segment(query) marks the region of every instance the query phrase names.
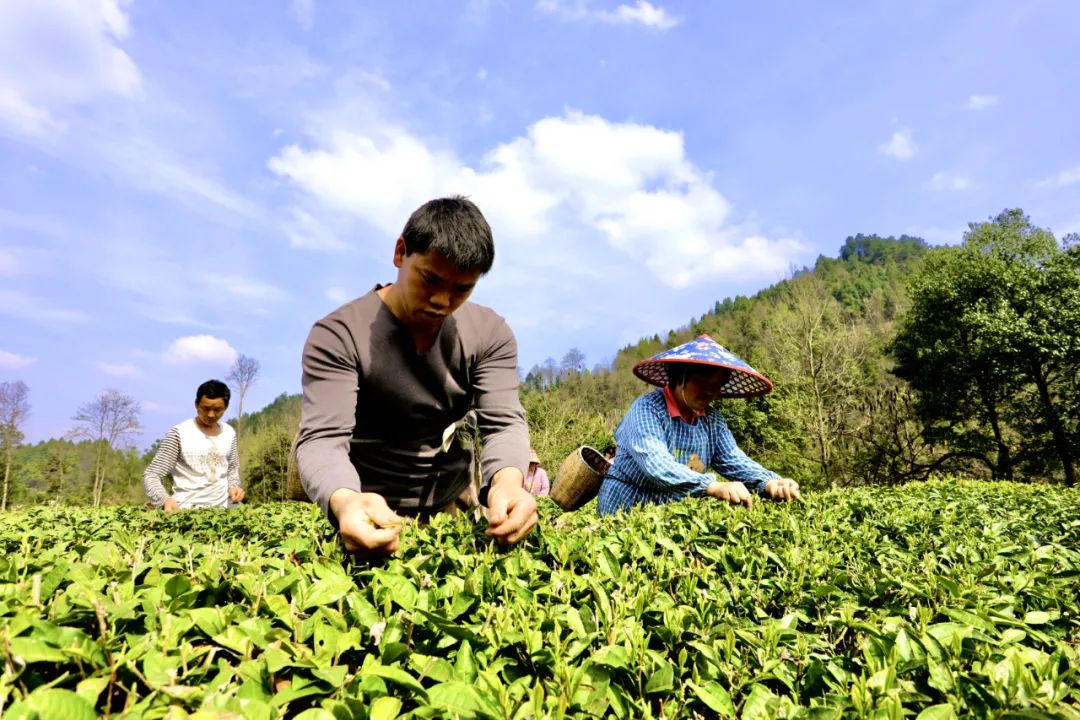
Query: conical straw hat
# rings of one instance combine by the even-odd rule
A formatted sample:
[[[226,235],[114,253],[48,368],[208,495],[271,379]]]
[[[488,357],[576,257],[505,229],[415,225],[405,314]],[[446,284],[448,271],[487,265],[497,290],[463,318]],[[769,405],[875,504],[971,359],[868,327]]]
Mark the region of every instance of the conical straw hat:
[[[668,368],[674,364],[689,364],[728,368],[731,372],[730,378],[720,391],[719,397],[730,398],[746,398],[768,394],[772,389],[772,382],[740,358],[707,335],[702,335],[691,341],[639,362],[633,369],[634,374],[646,382],[662,387],[669,383]]]

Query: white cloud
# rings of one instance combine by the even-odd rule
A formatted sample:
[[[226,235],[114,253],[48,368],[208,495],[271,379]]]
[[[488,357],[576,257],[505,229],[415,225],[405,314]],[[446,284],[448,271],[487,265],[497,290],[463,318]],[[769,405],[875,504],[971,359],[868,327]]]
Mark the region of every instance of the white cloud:
[[[86,323],[89,318],[82,311],[54,306],[39,297],[27,294],[17,290],[0,290],[0,314],[18,318],[45,325]]]
[[[165,363],[182,365],[210,363],[224,365],[230,365],[236,360],[237,352],[225,340],[209,335],[197,335],[180,338],[174,341],[165,352],[162,359]]]
[[[590,11],[587,6],[585,0],[537,0],[536,7],[540,11],[558,16],[564,19],[575,20],[580,20],[589,17]]]
[[[183,252],[178,253],[170,246],[155,241],[142,224],[121,222],[113,225],[93,244],[78,242],[57,261],[90,274],[100,286],[106,287],[133,312],[159,323],[191,326],[185,333],[219,331],[226,316],[266,315],[290,297],[290,293],[256,274],[264,263],[228,246],[217,246],[214,239],[193,237]],[[207,270],[205,261],[206,253],[216,254],[233,272]],[[185,278],[184,283],[162,282],[162,278]],[[223,315],[222,307],[229,307],[228,312]]]
[[[905,129],[894,132],[889,140],[878,147],[881,153],[894,157],[901,160],[908,160],[916,154],[916,146],[913,140],[911,130]]]
[[[541,11],[558,16],[562,19],[576,21],[591,20],[614,24],[638,24],[663,30],[670,29],[678,24],[679,20],[670,15],[663,7],[651,3],[646,0],[637,0],[633,5],[621,4],[613,10],[594,10],[586,0],[538,0],[536,7]]]
[[[293,247],[324,251],[342,251],[348,247],[339,237],[322,222],[310,213],[299,208],[291,208],[291,219],[285,223],[285,230]]]
[[[477,79],[481,81],[486,80],[488,76],[488,72],[485,67],[481,66],[478,70],[476,74]]]
[[[62,160],[117,177],[139,189],[157,193],[201,212],[227,210],[257,223],[264,215],[255,205],[214,178],[212,170],[198,167],[189,157],[201,157],[195,153],[166,152],[161,142],[142,134],[150,131],[150,123],[140,122],[138,131],[124,125],[126,114],[120,110],[97,114],[77,112],[106,98],[134,98],[142,95],[140,75],[132,59],[118,45],[131,31],[125,8],[131,0],[34,0],[30,2],[0,2],[0,133],[12,132]],[[163,108],[171,100],[158,96],[152,110],[142,106],[135,110],[148,118],[165,114],[172,116],[194,111],[189,107]]]
[[[439,181],[456,170],[456,162],[453,158],[432,152],[419,140],[397,128],[386,127],[366,135],[338,130],[325,139],[324,149],[305,150],[296,145],[287,147],[269,161],[269,167],[275,173],[287,178],[334,209],[362,217],[383,230],[397,234],[411,210],[433,195]]]
[[[142,81],[136,64],[120,45],[132,31],[126,9],[131,0],[56,0],[0,1],[0,133],[12,133],[67,162],[85,165],[94,171],[117,175],[141,189],[151,190],[202,209],[208,206],[226,209],[254,220],[261,216],[250,203],[210,177],[192,168],[182,156],[168,155],[124,125],[125,111],[111,107],[102,113],[79,112],[107,100],[139,98],[142,94]],[[161,107],[164,100],[158,96],[153,110],[141,106],[137,111],[149,117],[168,112]]]
[[[331,301],[339,304],[343,304],[351,298],[350,294],[346,289],[338,287],[331,287],[326,290],[326,297]]]
[[[205,274],[202,281],[206,287],[241,300],[263,302],[283,300],[287,297],[287,293],[278,287],[258,280],[238,275],[212,274]]]
[[[19,370],[29,366],[37,362],[37,358],[24,356],[11,352],[0,349],[0,369],[9,370]]]
[[[999,103],[999,98],[994,95],[983,95],[973,94],[968,97],[967,109],[978,111],[992,107]]]
[[[619,5],[613,12],[600,12],[596,14],[598,18],[607,22],[622,24],[631,24],[636,23],[655,28],[665,30],[676,26],[679,21],[667,13],[662,7],[653,5],[645,0],[638,0],[633,6],[627,5]]]
[[[292,10],[302,28],[306,31],[311,29],[313,25],[314,15],[314,0],[292,0]]]
[[[623,261],[646,267],[660,282],[678,288],[716,277],[745,277],[749,271],[768,280],[781,275],[803,247],[791,239],[771,240],[752,229],[732,223],[730,203],[712,186],[711,176],[694,166],[686,156],[682,134],[646,125],[610,122],[600,117],[569,111],[562,116],[543,118],[518,137],[489,150],[478,169],[464,165],[451,153],[433,150],[400,128],[383,125],[363,133],[332,131],[321,148],[309,149],[291,145],[270,161],[270,168],[333,209],[353,214],[394,237],[412,209],[431,197],[461,192],[473,198],[485,213],[500,243],[507,242],[516,249],[515,259],[531,267],[560,266],[560,272],[590,272],[589,262],[566,265],[563,252],[581,259],[590,245],[598,256],[611,254],[597,249],[605,246],[618,252]]]
[[[107,169],[122,176],[127,181],[139,189],[154,191],[170,200],[184,202],[194,209],[216,208],[225,210],[250,220],[259,221],[263,214],[256,205],[206,174],[194,169],[154,144],[140,139],[123,138],[118,140],[105,140],[94,149],[97,155],[108,159]]]
[[[1080,183],[1080,164],[1075,167],[1061,171],[1042,180],[1037,183],[1037,187],[1063,187],[1074,184]]]
[[[53,117],[48,110],[33,105],[17,93],[15,89],[9,86],[0,85],[0,129],[5,125],[19,135],[36,136],[52,134],[61,132],[65,129],[65,125]]]
[[[134,379],[139,378],[143,375],[138,368],[131,364],[126,363],[114,364],[99,362],[96,365],[97,369],[103,373],[117,378]]]
[[[968,189],[971,185],[971,179],[965,176],[944,172],[937,172],[924,183],[924,189],[935,191],[947,190],[960,191]]]
[[[21,135],[39,137],[63,131],[66,126],[63,115],[69,109],[105,96],[136,97],[141,91],[140,75],[134,61],[118,45],[130,32],[128,20],[118,0],[35,0],[31,2],[0,2],[0,126]]]

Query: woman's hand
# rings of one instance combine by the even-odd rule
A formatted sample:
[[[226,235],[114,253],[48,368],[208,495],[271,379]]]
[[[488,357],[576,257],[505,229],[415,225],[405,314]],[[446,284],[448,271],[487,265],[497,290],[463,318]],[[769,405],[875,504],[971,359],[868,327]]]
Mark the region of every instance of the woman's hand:
[[[743,483],[739,482],[723,482],[713,481],[708,487],[706,491],[709,496],[726,501],[732,504],[746,506],[744,507],[751,508],[753,504],[753,496]]]
[[[767,482],[764,489],[764,493],[769,497],[775,500],[787,501],[801,498],[801,496],[798,483],[793,480],[785,478],[777,478]]]

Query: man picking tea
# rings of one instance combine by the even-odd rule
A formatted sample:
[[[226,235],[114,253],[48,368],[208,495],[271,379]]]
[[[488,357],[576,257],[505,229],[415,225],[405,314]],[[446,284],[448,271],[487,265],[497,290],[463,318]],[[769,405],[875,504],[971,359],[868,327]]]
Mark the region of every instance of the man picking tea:
[[[527,424],[518,396],[517,343],[506,322],[491,309],[467,301],[478,281],[493,266],[494,248],[491,230],[477,206],[461,196],[429,201],[414,212],[394,244],[393,261],[398,273],[394,283],[379,286],[315,323],[303,351],[303,403],[295,458],[306,495],[319,504],[339,531],[347,551],[361,557],[381,557],[398,550],[402,517],[459,511],[479,503],[487,506],[488,534],[503,544],[514,543],[526,536],[537,523],[536,500],[522,487],[529,456]],[[474,414],[482,443],[479,491],[473,492],[473,448],[461,439],[469,414]]]

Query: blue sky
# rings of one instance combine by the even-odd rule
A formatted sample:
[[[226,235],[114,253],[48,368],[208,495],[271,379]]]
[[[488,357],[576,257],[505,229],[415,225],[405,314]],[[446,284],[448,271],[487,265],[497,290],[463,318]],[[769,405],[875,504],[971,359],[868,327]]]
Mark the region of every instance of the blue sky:
[[[77,407],[109,387],[130,393],[143,405],[141,448],[190,414],[194,388],[204,379],[224,376],[237,352],[257,358],[263,369],[245,404],[255,410],[283,392],[299,392],[301,346],[313,321],[393,275],[392,243],[411,210],[431,197],[464,192],[477,202],[493,226],[498,259],[472,298],[503,313],[518,335],[523,368],[578,347],[591,367],[638,338],[684,324],[724,297],[755,292],[837,248],[854,233],[917,234],[934,243],[959,242],[966,225],[1017,205],[1058,235],[1080,230],[1080,4],[1073,2],[680,2],[633,0],[567,0],[397,3],[305,0],[170,3],[147,0],[4,0],[0,2],[0,381],[24,380],[30,388],[29,441],[63,435]]]

